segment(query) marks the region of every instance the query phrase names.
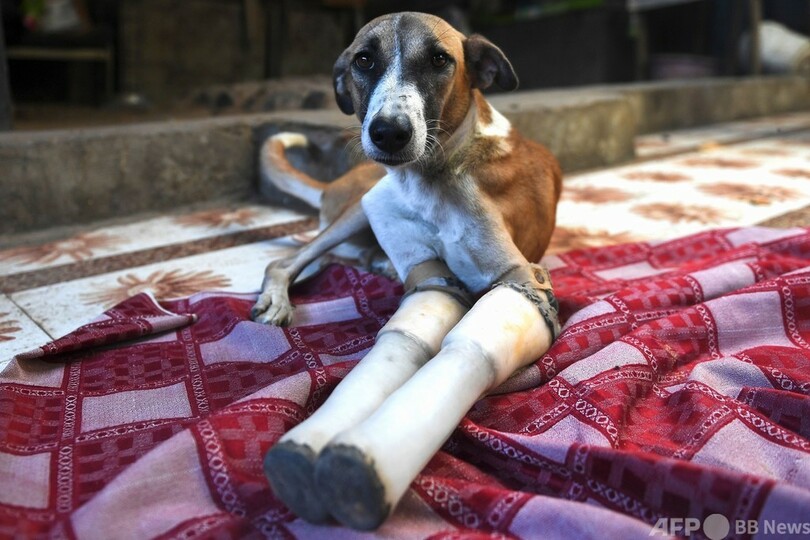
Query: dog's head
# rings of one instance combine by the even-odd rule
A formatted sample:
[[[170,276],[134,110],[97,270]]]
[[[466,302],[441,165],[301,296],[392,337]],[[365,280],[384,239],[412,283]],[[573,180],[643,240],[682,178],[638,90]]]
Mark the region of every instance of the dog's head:
[[[370,22],[359,31],[354,41],[338,58],[333,71],[335,95],[340,109],[347,114],[356,113],[362,124],[362,146],[368,157],[386,165],[395,166],[414,162],[429,153],[459,127],[471,105],[473,88],[484,89],[495,83],[504,89],[511,90],[517,87],[518,81],[511,64],[500,49],[478,34],[466,37],[440,18],[425,14],[408,12],[383,16]]]

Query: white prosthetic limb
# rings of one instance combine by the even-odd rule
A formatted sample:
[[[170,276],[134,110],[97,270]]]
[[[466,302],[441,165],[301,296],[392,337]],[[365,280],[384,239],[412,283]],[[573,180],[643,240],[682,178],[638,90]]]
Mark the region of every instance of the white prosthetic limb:
[[[483,296],[444,339],[439,353],[390,396],[367,419],[338,435],[322,451],[315,468],[316,491],[324,502],[328,501],[330,513],[343,524],[353,528],[366,530],[378,527],[391,512],[416,476],[451,434],[475,401],[507,379],[514,371],[533,361],[547,351],[553,340],[552,331],[535,303],[512,287],[499,285]],[[392,340],[379,343],[376,353],[384,358],[397,358],[402,351]],[[371,389],[365,386],[352,399],[352,408],[356,400]]]
[[[438,352],[443,339],[468,309],[445,292],[431,290],[415,292],[406,297],[398,310],[378,334],[376,343],[369,353],[354,367],[321,407],[309,418],[284,435],[265,457],[265,470],[274,492],[296,515],[314,523],[323,522],[330,514],[323,500],[317,496],[314,475],[315,462],[322,448],[339,433],[356,425],[373,413],[385,399],[411,377],[426,362]]]

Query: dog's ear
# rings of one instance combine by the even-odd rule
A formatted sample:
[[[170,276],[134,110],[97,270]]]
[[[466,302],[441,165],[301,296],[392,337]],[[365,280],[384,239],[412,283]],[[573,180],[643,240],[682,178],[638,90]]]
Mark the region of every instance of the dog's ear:
[[[351,60],[351,55],[348,48],[338,58],[333,69],[333,84],[336,101],[341,111],[345,114],[349,115],[355,112],[352,98],[348,89],[348,80],[351,76],[350,70]]]
[[[464,47],[465,61],[470,74],[471,83],[474,88],[486,89],[494,82],[504,90],[515,90],[518,85],[518,78],[511,64],[501,49],[482,36],[474,33],[464,41]]]

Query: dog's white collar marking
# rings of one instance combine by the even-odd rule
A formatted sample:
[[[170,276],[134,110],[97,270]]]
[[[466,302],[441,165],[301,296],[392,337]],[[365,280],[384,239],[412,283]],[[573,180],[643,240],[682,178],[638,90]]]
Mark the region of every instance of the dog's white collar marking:
[[[485,124],[482,122],[477,123],[477,131],[481,136],[490,137],[495,137],[504,138],[508,137],[512,127],[508,119],[494,108],[490,106],[492,122]]]
[[[449,137],[444,146],[448,156],[453,156],[476,137],[487,137],[501,139],[500,147],[503,152],[508,152],[512,149],[507,140],[512,128],[510,121],[493,107],[489,106],[492,121],[486,124],[482,121],[475,105],[471,105],[464,119],[454,133]]]

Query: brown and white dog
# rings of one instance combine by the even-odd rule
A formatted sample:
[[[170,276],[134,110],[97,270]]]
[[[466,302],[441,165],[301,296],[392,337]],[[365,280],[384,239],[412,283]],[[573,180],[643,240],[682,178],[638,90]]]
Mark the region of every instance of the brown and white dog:
[[[332,516],[352,528],[375,528],[385,519],[421,468],[446,439],[472,404],[518,369],[545,353],[559,328],[548,274],[536,264],[548,245],[554,226],[562,176],[556,160],[543,146],[521,137],[504,117],[489,105],[480,92],[494,83],[509,91],[517,87],[516,73],[502,51],[480,35],[464,36],[439,18],[415,12],[382,16],[365,25],[334,65],[334,84],[337,103],[345,114],[355,113],[362,123],[362,149],[371,160],[330,185],[321,184],[291,167],[284,157],[284,148],[307,143],[301,136],[279,135],[264,145],[263,172],[278,187],[320,208],[326,229],[294,257],[270,264],[252,316],[257,322],[288,324],[293,312],[287,289],[308,263],[338,245],[371,230],[405,286],[406,295],[398,311],[379,333],[374,347],[345,378],[322,407],[288,433],[268,453],[264,466],[274,492],[299,516],[318,523]],[[385,266],[381,258],[367,257],[376,268]]]

